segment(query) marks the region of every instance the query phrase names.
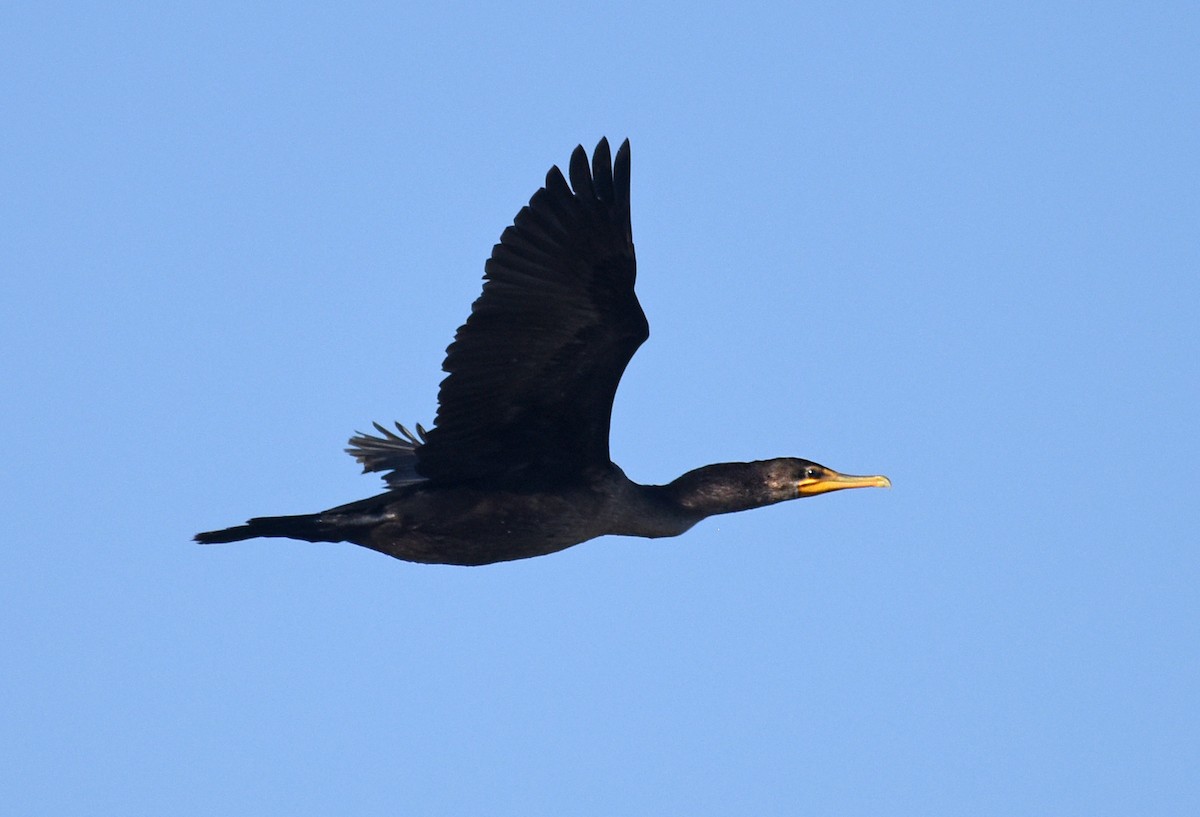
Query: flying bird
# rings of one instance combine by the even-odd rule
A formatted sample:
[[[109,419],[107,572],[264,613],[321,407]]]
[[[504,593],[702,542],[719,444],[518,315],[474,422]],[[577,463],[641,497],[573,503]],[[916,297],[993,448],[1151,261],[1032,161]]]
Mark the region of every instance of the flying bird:
[[[707,517],[850,488],[891,486],[886,476],[847,476],[805,459],[787,458],[706,465],[663,485],[635,484],[609,457],[610,416],[617,386],[633,354],[648,337],[648,323],[635,293],[636,266],[630,214],[630,146],[626,139],[612,160],[607,139],[600,140],[590,161],[581,145],[571,155],[567,180],[557,166],[502,235],[486,263],[483,290],[446,353],[435,421],[431,429],[375,426],[377,434],[356,433],[347,450],[369,472],[385,472],[386,493],[313,514],[254,518],[240,526],[197,534],[194,540],[206,544],[279,536],[312,542],[349,542],[410,562],[479,565],[545,555],[609,533],[652,538],[680,535]]]

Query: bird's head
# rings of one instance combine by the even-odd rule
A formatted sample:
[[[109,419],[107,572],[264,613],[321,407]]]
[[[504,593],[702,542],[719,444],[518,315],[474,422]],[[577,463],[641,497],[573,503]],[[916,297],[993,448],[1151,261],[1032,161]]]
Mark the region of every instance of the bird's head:
[[[764,462],[766,467],[765,480],[772,495],[780,500],[807,497],[844,489],[871,487],[891,487],[890,480],[885,476],[879,475],[861,476],[842,474],[815,462],[798,458],[783,458]]]
[[[890,480],[884,476],[857,476],[842,474],[812,461],[796,458],[780,458],[769,460],[714,464],[690,471],[666,486],[666,490],[681,507],[701,518],[717,514],[735,512],[844,489],[870,487],[890,487]]]

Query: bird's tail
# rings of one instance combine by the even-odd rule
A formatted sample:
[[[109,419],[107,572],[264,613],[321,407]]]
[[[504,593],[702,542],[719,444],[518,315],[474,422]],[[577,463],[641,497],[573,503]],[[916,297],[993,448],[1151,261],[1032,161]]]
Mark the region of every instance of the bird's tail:
[[[243,525],[195,534],[194,541],[203,544],[227,543],[262,537],[290,538],[311,542],[351,542],[370,546],[366,541],[373,526],[389,520],[387,505],[395,496],[394,491],[342,505],[319,513],[298,515],[252,518]]]
[[[276,537],[289,538],[312,542],[330,542],[345,541],[348,537],[344,525],[333,524],[325,514],[305,514],[301,515],[251,518],[246,524],[220,530],[197,533],[194,538],[196,542],[203,544],[227,543],[262,537]]]

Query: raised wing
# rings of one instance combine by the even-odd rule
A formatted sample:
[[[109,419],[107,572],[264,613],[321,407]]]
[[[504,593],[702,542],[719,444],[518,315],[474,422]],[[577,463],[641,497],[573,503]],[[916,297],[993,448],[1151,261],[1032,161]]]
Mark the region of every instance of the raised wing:
[[[612,404],[619,380],[634,352],[648,336],[648,324],[634,291],[636,268],[630,221],[630,154],[628,140],[620,146],[613,165],[607,140],[599,141],[590,167],[583,146],[575,148],[569,165],[570,187],[557,166],[549,171],[544,185],[504,232],[486,264],[483,290],[447,352],[435,426],[416,450],[418,474],[435,481],[499,481],[517,484],[552,483],[576,478],[590,467],[609,464],[608,437]]]

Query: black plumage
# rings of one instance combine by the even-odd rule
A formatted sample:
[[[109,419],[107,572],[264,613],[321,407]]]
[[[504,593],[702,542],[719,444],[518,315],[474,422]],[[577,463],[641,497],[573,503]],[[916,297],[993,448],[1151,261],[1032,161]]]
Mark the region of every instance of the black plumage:
[[[397,424],[395,433],[376,423],[377,435],[357,434],[347,450],[370,472],[386,472],[387,493],[315,514],[251,519],[246,525],[196,535],[200,543],[219,543],[259,537],[286,537],[310,541],[348,541],[409,561],[474,565],[547,554],[607,533],[652,537],[678,535],[705,517],[844,488],[888,485],[886,477],[850,477],[798,458],[712,465],[697,469],[662,487],[633,484],[610,459],[608,443],[611,411],[617,386],[631,357],[648,336],[648,324],[635,293],[636,266],[630,219],[630,149],[626,140],[612,161],[607,140],[600,140],[590,163],[581,145],[571,155],[568,184],[557,166],[504,233],[486,264],[483,291],[447,351],[435,425],[412,433]]]

